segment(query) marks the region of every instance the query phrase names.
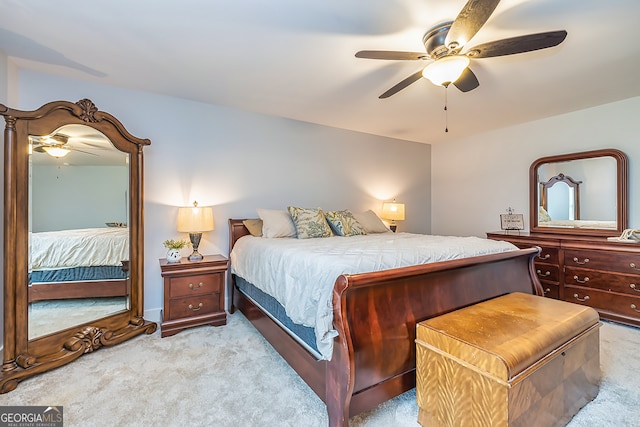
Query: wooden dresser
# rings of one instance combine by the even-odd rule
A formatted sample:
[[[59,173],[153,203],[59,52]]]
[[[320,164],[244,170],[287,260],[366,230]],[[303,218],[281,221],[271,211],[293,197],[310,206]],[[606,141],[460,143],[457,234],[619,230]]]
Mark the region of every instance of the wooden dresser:
[[[164,305],[163,320],[161,326],[161,336],[166,337],[174,334],[186,328],[204,325],[220,326],[226,324],[225,297],[225,280],[228,262],[227,258],[220,255],[208,255],[199,261],[189,261],[185,256],[178,263],[170,263],[165,259],[159,260],[164,281]]]
[[[512,232],[489,232],[486,236],[491,239],[508,241],[521,248],[539,246],[543,250],[535,263],[536,271],[541,282],[546,296],[592,307],[598,311],[601,318],[633,326],[640,327],[640,244],[608,241],[605,237],[590,237],[521,232],[517,235]]]

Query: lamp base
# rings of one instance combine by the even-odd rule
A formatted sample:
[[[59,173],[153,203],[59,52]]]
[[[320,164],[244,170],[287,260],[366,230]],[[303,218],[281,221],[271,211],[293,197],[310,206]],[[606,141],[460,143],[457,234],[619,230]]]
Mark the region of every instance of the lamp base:
[[[397,229],[397,225],[390,225],[390,227],[389,227],[391,231],[395,233]]]
[[[189,261],[199,261],[203,259],[204,257],[198,251],[199,244],[202,236],[202,233],[189,233],[190,241],[193,248],[193,252],[192,253],[188,258]]]
[[[195,251],[188,257],[189,262],[190,261],[198,261],[203,259],[204,257],[199,252]]]

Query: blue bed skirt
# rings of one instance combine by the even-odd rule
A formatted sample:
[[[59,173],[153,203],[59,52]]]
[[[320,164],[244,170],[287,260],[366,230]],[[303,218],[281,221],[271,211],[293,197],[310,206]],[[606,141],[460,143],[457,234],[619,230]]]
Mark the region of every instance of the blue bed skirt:
[[[237,288],[244,294],[259,305],[300,340],[304,342],[309,347],[314,350],[316,354],[319,354],[316,343],[315,332],[313,328],[294,323],[286,314],[283,306],[275,299],[244,279],[234,275]]]
[[[42,270],[34,271],[29,274],[29,284],[36,283],[63,282],[99,280],[117,279],[119,280],[128,278],[128,272],[123,271],[121,266],[96,266],[92,267],[78,267],[55,270]]]

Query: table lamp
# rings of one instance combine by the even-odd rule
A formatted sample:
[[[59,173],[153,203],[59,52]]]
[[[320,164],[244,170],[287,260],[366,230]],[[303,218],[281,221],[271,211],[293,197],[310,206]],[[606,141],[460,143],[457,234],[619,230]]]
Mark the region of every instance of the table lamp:
[[[394,198],[393,202],[384,202],[382,210],[381,218],[386,219],[390,221],[390,227],[391,231],[396,232],[397,228],[397,224],[396,221],[405,219],[405,205],[401,203],[397,203]]]
[[[212,207],[199,207],[195,200],[192,207],[180,207],[178,213],[178,221],[177,232],[188,232],[193,249],[193,253],[188,258],[189,261],[195,261],[202,260],[203,256],[198,251],[199,244],[202,236],[202,232],[214,230]]]

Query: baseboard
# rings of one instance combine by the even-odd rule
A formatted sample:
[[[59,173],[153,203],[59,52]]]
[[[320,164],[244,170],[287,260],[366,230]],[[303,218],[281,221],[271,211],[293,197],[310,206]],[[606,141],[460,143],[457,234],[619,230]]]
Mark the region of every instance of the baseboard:
[[[148,309],[144,311],[144,319],[150,321],[158,323],[161,323],[162,317],[162,308],[156,308],[154,309]]]

